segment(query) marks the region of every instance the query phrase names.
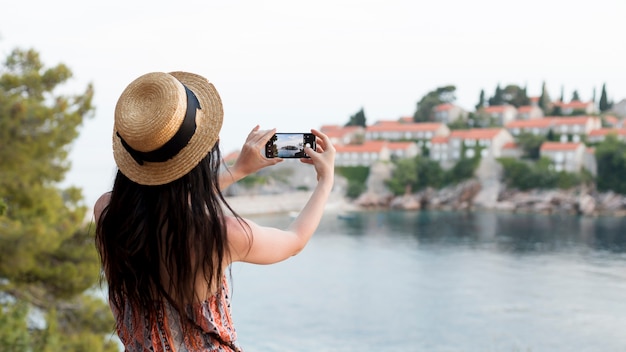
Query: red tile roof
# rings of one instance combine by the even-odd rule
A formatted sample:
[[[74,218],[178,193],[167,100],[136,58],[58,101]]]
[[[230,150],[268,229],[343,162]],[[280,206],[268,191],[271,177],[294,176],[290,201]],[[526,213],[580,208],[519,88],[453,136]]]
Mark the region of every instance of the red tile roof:
[[[525,113],[529,112],[538,107],[527,105],[525,106],[521,106],[517,108],[518,112],[521,113]]]
[[[612,133],[618,135],[622,136],[626,136],[626,129],[606,128],[602,128],[600,129],[596,129],[589,132],[589,137],[596,136],[605,136]]]
[[[516,149],[518,147],[516,143],[512,142],[507,142],[509,143],[505,143],[502,147],[504,149]]]
[[[447,111],[454,108],[455,107],[453,104],[449,103],[443,103],[445,104],[440,104],[435,106],[433,109],[435,112],[446,111]]]
[[[367,131],[384,132],[392,132],[415,131],[435,131],[444,125],[441,123],[402,123],[395,121],[383,121],[382,123],[378,123],[367,127]]]
[[[569,142],[570,143],[552,142],[545,142],[541,145],[540,150],[543,151],[559,151],[574,150],[578,148],[583,144],[579,143],[575,143]]]
[[[521,120],[516,120],[509,122],[504,126],[509,129],[514,128],[546,128],[552,126],[552,120],[548,118],[539,118],[541,119]]]
[[[447,144],[449,139],[448,136],[436,136],[431,139],[431,143],[436,144]]]
[[[490,106],[483,108],[484,112],[489,113],[500,113],[504,112],[509,109],[515,109],[515,107],[511,105],[500,105],[498,106]]]
[[[372,153],[370,152],[380,153],[385,147],[391,150],[398,150],[407,149],[415,143],[409,142],[399,142],[377,141],[367,141],[362,144],[338,145],[335,146],[336,152],[339,153],[353,152],[356,153]]]
[[[566,103],[558,101],[553,102],[553,105],[558,106],[562,108],[581,109],[585,109],[591,104],[594,102],[571,101],[573,102]]]
[[[493,139],[499,133],[504,129],[498,128],[474,128],[476,129],[464,130],[457,130],[451,131],[450,138],[471,139]]]
[[[578,124],[583,125],[588,123],[590,119],[592,119],[595,117],[587,116],[579,116],[575,117],[553,117],[553,121],[555,125],[576,125]]]
[[[379,153],[387,142],[385,141],[367,141],[362,144],[357,144],[345,145],[335,146],[337,153],[348,152],[355,152],[359,153],[370,152],[374,152]]]

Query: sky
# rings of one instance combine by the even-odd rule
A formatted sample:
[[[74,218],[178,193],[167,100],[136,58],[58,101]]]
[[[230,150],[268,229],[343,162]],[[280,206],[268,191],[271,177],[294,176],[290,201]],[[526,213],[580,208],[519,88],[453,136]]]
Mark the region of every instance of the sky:
[[[425,1],[403,0],[367,1],[322,0],[305,2],[284,0],[174,1],[113,0],[97,2],[72,0],[38,1],[26,0],[14,1],[2,0],[0,15],[0,55],[3,59],[15,48],[37,50],[48,68],[63,62],[75,75],[63,89],[76,94],[83,92],[89,82],[95,87],[95,115],[84,122],[70,155],[72,166],[63,185],[81,186],[88,206],[111,187],[116,168],[112,155],[111,140],[114,107],[121,92],[132,80],[147,72],[189,71],[203,75],[217,87],[224,105],[225,117],[220,136],[223,153],[239,149],[251,129],[258,124],[262,129],[277,128],[279,132],[305,132],[326,124],[343,124],[363,107],[368,123],[413,115],[419,98],[438,87],[455,84],[458,105],[470,111],[477,102],[481,89],[490,97],[498,84],[526,86],[530,96],[539,95],[544,81],[552,98],[559,98],[562,88],[568,100],[576,89],[583,100],[591,100],[594,88],[598,99],[604,83],[609,97],[616,102],[626,98],[626,30],[623,17],[626,12],[626,0],[532,0],[520,1],[490,0],[453,0]]]

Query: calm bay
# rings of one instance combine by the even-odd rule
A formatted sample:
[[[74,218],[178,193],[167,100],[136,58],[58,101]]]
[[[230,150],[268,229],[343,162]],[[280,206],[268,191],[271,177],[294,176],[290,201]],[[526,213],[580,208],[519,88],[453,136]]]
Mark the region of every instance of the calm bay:
[[[304,252],[284,262],[268,266],[237,263],[232,266],[232,312],[242,348],[250,351],[626,351],[626,219],[611,217],[593,218],[569,216],[505,214],[489,212],[357,212],[344,219],[328,213]],[[287,214],[252,217],[258,224],[285,227],[291,220]]]

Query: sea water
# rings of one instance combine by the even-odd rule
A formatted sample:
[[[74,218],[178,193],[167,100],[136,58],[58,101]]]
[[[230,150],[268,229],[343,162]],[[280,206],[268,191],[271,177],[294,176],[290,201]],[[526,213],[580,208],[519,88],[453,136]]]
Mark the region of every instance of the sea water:
[[[404,212],[386,211],[326,215],[313,238],[300,254],[278,264],[263,266],[237,263],[232,266],[232,312],[240,343],[248,351],[626,351],[626,218],[502,214],[487,212]],[[262,225],[284,227],[292,220],[287,214],[251,218]]]

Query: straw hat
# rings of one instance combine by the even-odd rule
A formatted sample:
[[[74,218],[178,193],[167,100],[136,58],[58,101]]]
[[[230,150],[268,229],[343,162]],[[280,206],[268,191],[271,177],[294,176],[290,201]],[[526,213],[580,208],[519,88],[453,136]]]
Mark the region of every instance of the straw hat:
[[[134,182],[144,185],[159,185],[168,183],[182,177],[199,164],[217,142],[223,119],[223,109],[220,97],[216,89],[206,78],[192,73],[182,72],[173,72],[169,73],[155,72],[143,75],[130,83],[120,96],[115,109],[115,121],[113,135],[113,152],[116,163],[121,172]]]

